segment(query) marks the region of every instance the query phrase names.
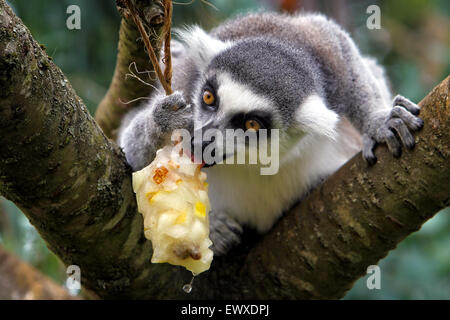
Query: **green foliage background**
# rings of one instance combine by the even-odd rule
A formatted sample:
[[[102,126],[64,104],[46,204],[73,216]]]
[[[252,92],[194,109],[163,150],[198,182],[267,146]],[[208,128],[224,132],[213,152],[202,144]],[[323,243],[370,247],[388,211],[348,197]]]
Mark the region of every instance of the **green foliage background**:
[[[310,8],[323,12],[333,17],[350,32],[363,53],[376,57],[386,68],[394,92],[402,94],[417,102],[450,73],[450,22],[449,18],[450,2],[446,0],[340,1],[338,7],[329,0],[307,1]],[[9,0],[8,2],[28,27],[37,41],[45,45],[47,52],[67,76],[92,113],[108,88],[114,69],[120,19],[113,0]],[[368,290],[366,284],[367,276],[360,279],[344,299],[450,299],[450,209],[448,208],[424,225],[422,229],[405,240],[386,258],[379,263],[381,270],[381,290]],[[0,197],[0,244],[37,268],[61,284],[65,283],[65,269],[57,257],[48,250],[44,242],[22,213],[14,204]],[[179,0],[174,6],[174,25],[178,27],[194,23],[210,28],[227,18],[243,12],[259,10],[280,10],[282,0],[209,0],[210,5],[200,0],[184,5],[177,3],[188,0]],[[366,27],[367,7],[375,3],[381,7],[381,30],[370,30]],[[67,6],[77,4],[81,9],[81,30],[70,30],[66,28]]]

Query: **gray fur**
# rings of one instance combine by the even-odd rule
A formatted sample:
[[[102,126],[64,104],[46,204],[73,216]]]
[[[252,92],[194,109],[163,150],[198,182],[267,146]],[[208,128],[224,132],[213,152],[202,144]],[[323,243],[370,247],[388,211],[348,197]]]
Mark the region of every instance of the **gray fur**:
[[[225,71],[231,74],[234,79],[249,86],[256,92],[267,97],[279,107],[278,111],[284,124],[288,125],[292,123],[293,119],[292,115],[305,98],[316,92],[320,96],[324,95],[324,85],[318,64],[309,48],[291,46],[287,43],[277,41],[273,39],[253,38],[244,40],[221,53],[212,60],[209,66],[209,70]],[[279,74],[277,77],[269,76]]]
[[[400,156],[402,144],[407,148],[415,147],[412,133],[423,127],[423,121],[417,117],[420,107],[400,95],[392,99],[384,70],[371,58],[362,56],[347,33],[335,23],[320,15],[314,14],[300,14],[292,16],[268,13],[247,15],[227,22],[210,32],[215,47],[221,39],[220,48],[209,48],[204,33],[194,47],[173,41],[173,88],[178,91],[171,96],[154,95],[150,103],[126,117],[120,130],[119,141],[133,170],[140,170],[153,160],[156,150],[168,142],[171,132],[177,128],[186,128],[192,131],[194,122],[202,127],[207,121],[221,122],[221,128],[227,127],[231,111],[219,105],[219,109],[226,117],[218,117],[215,111],[206,111],[200,106],[202,86],[207,79],[224,72],[271,103],[273,117],[282,121],[276,125],[284,132],[281,144],[290,146],[294,154],[281,159],[283,163],[278,176],[257,178],[251,168],[232,166],[227,167],[215,166],[207,169],[212,207],[210,225],[215,254],[223,254],[240,241],[242,225],[246,224],[261,231],[267,230],[279,216],[325,177],[333,172],[362,147],[364,157],[371,165],[377,161],[373,149],[380,143],[386,143],[394,156]],[[324,100],[325,107],[341,116],[333,137],[322,136],[316,132],[305,132],[305,127],[301,127],[294,117],[312,95]],[[265,224],[257,222],[258,213]]]
[[[155,95],[149,105],[145,105],[127,114],[120,128],[118,142],[125,154],[127,160],[135,172],[147,166],[154,159],[157,150],[170,142],[172,132],[176,129],[187,129],[192,131],[193,127],[192,118],[192,107],[186,103],[181,92],[175,91],[172,95],[168,96],[160,95]]]
[[[240,243],[240,239],[243,232],[242,226],[228,215],[226,212],[220,211],[212,210],[209,215],[210,221],[210,238],[213,244],[211,248],[215,254],[223,254],[227,252],[234,246]]]

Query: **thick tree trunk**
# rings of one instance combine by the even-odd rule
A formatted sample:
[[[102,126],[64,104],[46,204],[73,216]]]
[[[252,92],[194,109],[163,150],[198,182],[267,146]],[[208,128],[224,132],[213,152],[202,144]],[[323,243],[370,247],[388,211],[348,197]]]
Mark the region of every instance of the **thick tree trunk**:
[[[114,296],[116,292],[134,291],[135,280],[148,265],[151,246],[142,235],[142,219],[136,212],[136,205],[131,186],[130,170],[126,163],[123,155],[116,145],[110,142],[92,118],[62,73],[34,40],[29,32],[4,1],[0,1],[0,193],[20,207],[47,243],[48,247],[68,265],[75,264],[80,266],[84,285],[101,296]]]
[[[0,247],[0,300],[73,300],[79,298],[72,296],[62,287],[33,267],[21,261],[17,257]]]
[[[359,154],[281,219],[274,229],[260,238],[247,231],[245,242],[228,255],[214,260],[211,270],[197,277],[192,293],[188,296],[180,289],[190,278],[190,273],[181,268],[163,264],[150,264],[151,243],[144,238],[142,218],[136,211],[135,199],[131,186],[131,173],[120,150],[104,135],[62,74],[32,38],[29,32],[4,1],[0,0],[0,174],[0,193],[17,204],[46,241],[50,249],[66,263],[80,265],[83,286],[103,298],[316,298],[340,298],[365,271],[368,265],[375,264],[409,234],[419,229],[424,222],[449,203],[448,181],[450,177],[449,154],[449,77],[421,102],[425,128],[418,136],[418,145],[413,152],[405,152],[401,159],[393,159],[383,146],[377,149],[378,164],[368,169]]]

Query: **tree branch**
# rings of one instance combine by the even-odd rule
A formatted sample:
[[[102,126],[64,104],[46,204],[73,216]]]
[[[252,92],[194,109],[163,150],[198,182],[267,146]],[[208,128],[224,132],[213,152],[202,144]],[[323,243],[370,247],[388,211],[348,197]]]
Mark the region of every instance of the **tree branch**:
[[[82,273],[82,280],[86,287],[101,296],[114,296],[115,292],[127,292],[135,287],[134,281],[148,265],[151,249],[142,234],[142,219],[136,212],[136,204],[131,185],[131,173],[123,155],[116,145],[110,142],[97,125],[62,73],[34,40],[28,30],[7,5],[4,0],[0,0],[0,103],[0,193],[20,207],[47,243],[48,247],[68,265],[79,265]]]
[[[106,138],[62,74],[32,38],[29,32],[6,4],[4,0],[0,1],[0,139],[0,192],[19,206],[46,241],[50,249],[66,263],[80,265],[83,286],[103,298],[293,298],[340,298],[364,272],[368,265],[375,264],[409,234],[415,231],[441,208],[449,205],[449,98],[449,77],[421,102],[425,128],[418,136],[418,144],[414,152],[407,152],[399,159],[393,159],[383,146],[377,149],[378,164],[368,169],[359,154],[281,219],[274,229],[261,238],[246,231],[244,242],[227,256],[214,258],[211,270],[197,277],[192,293],[188,295],[181,290],[182,285],[190,280],[190,273],[179,267],[150,263],[151,243],[144,238],[142,218],[136,211],[135,197],[131,187],[131,173],[120,150]]]
[[[114,141],[117,137],[117,131],[121,120],[125,113],[140,104],[140,100],[129,104],[124,104],[139,97],[148,97],[153,89],[149,86],[135,79],[131,79],[125,75],[131,71],[129,71],[131,64],[135,62],[135,66],[139,72],[148,71],[148,73],[137,74],[146,82],[155,85],[157,80],[151,63],[145,50],[145,47],[138,30],[133,20],[132,16],[127,15],[120,6],[121,1],[118,1],[119,6],[119,10],[122,14],[122,18],[119,36],[118,52],[115,70],[111,84],[105,96],[100,103],[96,112],[95,119],[106,135]],[[164,9],[161,0],[133,0],[142,20],[150,31],[149,36],[153,47],[156,54],[159,55],[161,42],[159,38],[164,22]],[[133,72],[137,72],[132,65]]]

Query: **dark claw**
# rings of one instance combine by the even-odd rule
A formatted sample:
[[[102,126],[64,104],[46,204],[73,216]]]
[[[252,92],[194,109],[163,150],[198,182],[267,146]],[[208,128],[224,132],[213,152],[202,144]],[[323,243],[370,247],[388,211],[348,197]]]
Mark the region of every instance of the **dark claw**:
[[[418,118],[417,121],[419,122],[418,126],[418,130],[421,130],[424,126],[424,121],[420,118]]]
[[[363,137],[363,157],[371,167],[373,165],[377,162],[377,159],[374,153],[374,150],[376,146],[376,141],[371,138],[365,135]]]
[[[399,118],[393,118],[388,121],[388,124],[391,130],[395,133],[396,133],[396,137],[401,140],[403,144],[406,148],[411,149],[414,147],[415,143],[414,137],[413,136],[410,132],[406,124]]]
[[[372,153],[372,155],[370,156],[366,156],[364,157],[367,162],[369,166],[372,166],[376,164],[377,160],[376,156]]]
[[[394,148],[394,151],[391,151],[394,157],[397,158],[401,157],[402,151],[401,147],[399,146],[398,146]]]

